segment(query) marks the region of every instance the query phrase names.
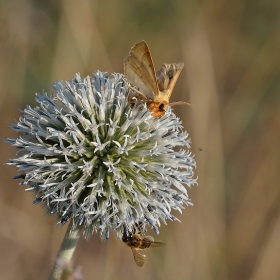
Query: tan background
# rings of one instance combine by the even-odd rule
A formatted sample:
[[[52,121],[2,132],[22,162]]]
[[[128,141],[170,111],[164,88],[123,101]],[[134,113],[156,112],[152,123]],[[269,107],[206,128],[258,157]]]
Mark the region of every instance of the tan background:
[[[167,246],[148,251],[148,263],[141,270],[134,264],[131,252],[112,232],[109,240],[103,244],[95,234],[89,242],[81,239],[74,257],[74,263],[81,266],[85,279],[176,279],[213,280],[238,279],[280,279],[280,200],[279,175],[280,159],[279,155],[280,131],[280,0],[238,0],[234,1],[212,0],[111,1],[67,0],[61,1],[1,0],[0,5],[0,86],[1,138],[15,137],[15,133],[6,126],[19,116],[18,108],[24,108],[25,104],[34,105],[34,94],[44,89],[50,93],[50,85],[56,80],[69,79],[78,71],[83,77],[97,70],[115,72],[123,72],[123,60],[135,43],[143,39],[148,43],[157,69],[165,62],[185,61],[185,65],[170,101],[184,100],[191,103],[196,107],[176,107],[175,112],[182,118],[184,126],[192,140],[192,152],[196,154],[199,185],[187,191],[195,205],[184,210],[183,214],[176,213],[183,223],[169,222],[167,226],[163,226],[158,240],[165,242]],[[0,173],[0,279],[47,279],[54,259],[66,229],[53,226],[55,218],[45,219],[43,207],[32,205],[33,196],[12,179],[16,171],[13,167],[1,166]],[[0,142],[2,164],[14,155],[15,149],[4,143]]]

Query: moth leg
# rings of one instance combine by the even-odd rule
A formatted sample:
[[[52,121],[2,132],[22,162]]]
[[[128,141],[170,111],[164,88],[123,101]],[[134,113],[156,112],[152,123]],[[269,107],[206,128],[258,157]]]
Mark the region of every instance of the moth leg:
[[[147,99],[147,97],[142,93],[134,88],[129,84],[127,83],[125,79],[123,79],[123,80],[128,87],[133,91],[137,93],[142,96],[146,101]]]
[[[169,106],[173,106],[182,105],[195,106],[191,104],[186,102],[180,101],[177,102],[169,103]]]

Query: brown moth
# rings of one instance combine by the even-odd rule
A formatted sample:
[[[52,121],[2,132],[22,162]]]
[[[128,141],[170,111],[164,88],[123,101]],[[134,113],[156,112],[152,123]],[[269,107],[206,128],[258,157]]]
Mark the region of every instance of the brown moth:
[[[159,71],[155,72],[154,64],[148,47],[145,41],[141,41],[133,46],[129,54],[124,61],[124,75],[128,83],[139,88],[139,91],[129,85],[128,85],[133,91],[138,94],[134,96],[138,101],[141,97],[147,104],[148,109],[152,112],[154,117],[161,117],[164,115],[168,105],[172,106],[177,105],[190,105],[190,104],[182,101],[171,103],[168,102],[180,73],[184,66],[183,62],[180,63],[164,64]]]

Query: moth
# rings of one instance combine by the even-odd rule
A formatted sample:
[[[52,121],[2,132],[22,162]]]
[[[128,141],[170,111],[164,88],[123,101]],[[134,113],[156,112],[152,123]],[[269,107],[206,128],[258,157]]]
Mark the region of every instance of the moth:
[[[135,93],[134,97],[139,103],[139,99],[146,102],[148,108],[152,113],[153,116],[158,117],[163,117],[168,106],[181,105],[190,105],[189,103],[180,101],[179,102],[169,103],[169,100],[177,80],[184,66],[184,62],[167,64],[163,64],[160,70],[156,72],[155,71],[154,65],[150,51],[146,42],[142,41],[133,46],[129,54],[124,61],[124,75],[126,79],[125,82],[128,83],[129,88]],[[132,85],[140,89],[138,90],[131,86]]]

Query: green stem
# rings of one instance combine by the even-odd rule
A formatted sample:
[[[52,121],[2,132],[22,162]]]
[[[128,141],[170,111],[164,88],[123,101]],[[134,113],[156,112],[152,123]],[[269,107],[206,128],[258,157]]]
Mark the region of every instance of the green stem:
[[[71,260],[82,231],[83,226],[76,226],[73,230],[72,227],[73,226],[72,221],[70,222],[66,233],[60,249],[57,255],[57,257],[51,274],[49,280],[60,280],[65,272],[65,270],[68,270],[69,264]]]

